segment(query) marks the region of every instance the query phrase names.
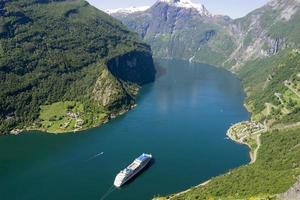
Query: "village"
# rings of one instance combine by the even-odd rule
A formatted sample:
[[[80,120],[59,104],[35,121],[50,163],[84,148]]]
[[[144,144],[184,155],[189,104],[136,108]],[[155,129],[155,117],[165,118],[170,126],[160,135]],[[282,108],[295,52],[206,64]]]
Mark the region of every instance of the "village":
[[[67,119],[67,123],[66,121],[65,123],[60,125],[60,128],[63,129],[67,129],[70,125],[73,119],[74,121],[75,119],[75,123],[74,128],[76,130],[80,130],[84,124],[84,120],[80,118],[80,114],[82,113],[78,112],[73,112],[72,110],[68,110],[66,114]]]
[[[266,130],[266,128],[262,123],[254,121],[244,121],[231,126],[227,133],[227,136],[239,143],[245,143],[245,140],[250,137],[256,134]]]

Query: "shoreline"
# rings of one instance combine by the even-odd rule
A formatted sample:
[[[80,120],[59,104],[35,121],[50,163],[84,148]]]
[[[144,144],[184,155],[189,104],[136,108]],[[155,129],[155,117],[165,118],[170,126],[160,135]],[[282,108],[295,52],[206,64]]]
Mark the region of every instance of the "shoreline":
[[[247,164],[244,165],[249,165],[254,163],[256,161],[258,149],[260,148],[260,137],[263,131],[264,133],[265,129],[261,130],[260,129],[260,133],[256,133],[256,136],[258,144],[256,148],[254,150],[253,148],[250,144],[244,141],[245,140],[237,139],[232,133],[232,128],[242,123],[246,123],[251,121],[241,121],[229,127],[226,133],[229,139],[236,143],[241,145],[245,145],[249,147],[249,150],[250,162]],[[214,177],[212,177],[206,181],[195,186],[193,186],[188,189],[181,192],[168,195],[164,197],[154,197],[153,200],[172,200],[172,198],[179,196],[192,190],[199,187],[202,187],[208,184]],[[227,172],[222,175],[229,173],[231,172]]]
[[[299,127],[300,127],[300,122],[298,122],[291,124],[286,125],[280,128],[268,129],[267,127],[263,127],[265,128],[258,131],[254,132],[253,132],[251,136],[255,136],[255,141],[257,145],[255,149],[249,143],[235,137],[230,130],[234,127],[241,124],[242,123],[250,122],[251,124],[251,121],[242,121],[231,126],[228,130],[226,134],[229,138],[230,139],[238,144],[243,145],[247,145],[250,149],[249,153],[251,161],[247,164],[241,166],[251,165],[252,164],[256,162],[257,156],[258,151],[261,145],[261,140],[260,138],[262,134],[268,132],[266,131],[280,130],[293,129]],[[171,200],[175,197],[179,196],[192,190],[196,188],[202,187],[208,184],[214,177],[209,178],[207,181],[195,186],[193,186],[188,189],[181,192],[168,195],[161,197],[154,197],[153,200]],[[221,175],[224,175],[229,173],[231,172],[227,172],[225,173]]]
[[[208,180],[198,185],[192,187],[188,189],[178,193],[172,194],[166,197],[154,197],[153,200],[171,200],[173,198],[188,192],[194,189],[195,188],[207,185],[211,180],[211,179]]]
[[[251,123],[246,121],[242,121],[233,125],[227,130],[226,134],[232,141],[238,143],[236,144],[244,145],[248,146],[249,150],[250,161],[249,164],[253,164],[256,161],[257,157],[257,153],[259,149],[261,144],[260,139],[261,134],[267,131],[267,130],[264,126],[264,129],[259,130],[255,132],[253,132],[246,136],[239,138],[235,136],[232,130],[233,128],[242,124],[243,123]],[[255,148],[248,142],[246,141],[249,139],[254,139],[255,141]]]
[[[250,161],[248,164],[240,165],[242,166],[252,164],[256,161],[258,149],[259,149],[260,145],[255,149],[248,143],[237,139],[232,135],[230,131],[232,127],[238,124],[245,122],[246,121],[241,121],[234,124],[227,129],[226,136],[231,140],[236,143],[240,145],[244,145],[248,146],[249,150]],[[163,196],[159,197],[153,197],[153,200],[171,200],[172,198],[188,192],[194,189],[195,188],[202,187],[208,184],[214,177],[212,177],[206,181],[195,186],[193,186],[181,192]],[[245,94],[245,97],[243,105],[247,111],[250,115],[249,120],[251,120],[253,114],[251,110],[249,105],[246,103],[246,99],[247,99],[249,95],[246,88],[242,86],[242,89]],[[213,66],[220,69],[223,69],[227,71],[236,77],[240,80],[240,79],[237,74],[237,73],[232,70],[229,70],[220,66]],[[261,135],[260,133],[258,137],[257,135],[257,141],[261,142],[260,141],[260,137]],[[196,63],[201,64],[201,63],[193,61],[192,63]],[[224,175],[231,172],[227,172],[223,174],[221,175]],[[172,59],[166,58],[163,59],[170,60]],[[182,59],[183,61],[187,61],[188,63],[188,60]],[[266,130],[268,129],[265,126]]]
[[[137,108],[137,104],[131,104],[133,105],[129,105],[126,109],[122,109],[116,113],[109,113],[109,116],[102,122],[93,126],[89,127],[82,128],[80,129],[76,129],[65,131],[61,130],[63,131],[56,130],[58,131],[49,131],[46,129],[39,128],[27,127],[22,129],[18,129],[16,128],[10,131],[10,133],[6,135],[8,135],[17,136],[21,134],[23,134],[30,131],[38,131],[43,132],[47,134],[52,134],[56,135],[63,134],[71,134],[80,133],[87,130],[91,129],[98,128],[108,123],[112,120],[117,118],[127,113],[131,110],[133,110],[136,106]]]

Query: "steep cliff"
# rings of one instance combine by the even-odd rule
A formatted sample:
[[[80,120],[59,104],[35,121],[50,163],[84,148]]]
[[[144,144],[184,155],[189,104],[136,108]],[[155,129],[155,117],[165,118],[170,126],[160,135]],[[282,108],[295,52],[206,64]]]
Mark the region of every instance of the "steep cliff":
[[[264,127],[262,131],[257,131],[252,129],[240,141],[249,144],[257,156],[257,160],[253,163],[231,170],[227,174],[213,178],[209,181],[180,193],[159,199],[172,199],[176,200],[193,199],[278,199],[289,199],[298,197],[299,181],[295,184],[300,174],[299,167],[299,144],[300,138],[299,134],[300,114],[300,35],[300,0],[271,0],[264,6],[239,19],[232,20],[223,16],[203,15],[197,13],[197,9],[188,7],[178,6],[178,2],[182,3],[187,1],[161,0],[145,11],[129,14],[125,16],[112,14],[119,18],[132,29],[137,31],[152,47],[156,56],[166,58],[178,58],[198,62],[202,62],[225,67],[235,73],[241,78],[247,95],[246,104],[248,109],[252,114],[252,120],[259,122]]]
[[[0,133],[7,133],[14,128],[21,128],[33,126],[47,131],[52,125],[61,130],[69,124],[73,124],[74,118],[82,124],[86,124],[85,128],[95,125],[101,121],[100,114],[107,115],[111,112],[128,107],[133,101],[139,87],[154,80],[155,72],[152,59],[150,47],[142,42],[135,33],[131,32],[117,20],[89,5],[86,1],[78,0],[18,0],[14,1],[0,1]],[[50,113],[40,108],[47,104],[49,110],[58,105],[66,105],[67,101],[77,102],[69,105],[66,111],[71,117],[63,115],[59,117],[54,114],[46,122],[41,112]],[[72,112],[81,113],[79,117]]]
[[[201,4],[195,4],[188,0],[170,1],[159,0],[151,7],[147,10],[124,14],[119,12],[110,12],[111,15],[119,19],[131,29],[139,33],[140,36],[149,44],[150,44],[156,57],[165,58],[173,58],[217,64],[220,64],[234,48],[234,43],[229,34],[223,27],[231,21],[230,17],[222,16],[214,16]],[[213,54],[216,56],[209,56]]]
[[[110,72],[116,77],[123,81],[135,83],[141,85],[149,83],[154,81],[155,77],[155,69],[153,68],[153,64],[152,55],[148,52],[135,51],[131,51],[131,52],[121,55],[117,56],[112,59],[108,61],[107,66]]]
[[[154,81],[155,77],[155,70],[153,66],[153,62],[151,54],[149,52],[133,51],[115,57],[107,61],[106,68],[102,72],[97,81],[93,90],[93,99],[97,102],[102,106],[111,110],[117,110],[120,108],[125,108],[129,106],[133,103],[135,98],[138,93],[139,88],[143,85]]]
[[[236,42],[237,47],[230,55],[224,64],[231,68],[232,70],[237,71],[246,63],[252,60],[269,57],[278,53],[282,50],[288,48],[298,48],[300,43],[300,38],[297,33],[299,30],[300,25],[299,21],[300,17],[300,1],[296,0],[274,0],[269,2],[264,6],[250,13],[244,17],[236,20],[228,26],[227,30],[228,30]]]
[[[287,48],[298,48],[300,39],[297,33],[299,32],[300,6],[299,0],[273,0],[269,2],[264,6],[239,19],[233,20],[228,17],[210,14],[203,5],[195,4],[187,0],[169,1],[159,0],[153,6],[146,10],[123,15],[120,13],[113,13],[111,14],[124,22],[129,28],[139,33],[146,42],[152,46],[154,53],[156,57],[183,59],[187,60],[223,66],[233,71],[237,72],[249,61],[268,57],[274,55]]]

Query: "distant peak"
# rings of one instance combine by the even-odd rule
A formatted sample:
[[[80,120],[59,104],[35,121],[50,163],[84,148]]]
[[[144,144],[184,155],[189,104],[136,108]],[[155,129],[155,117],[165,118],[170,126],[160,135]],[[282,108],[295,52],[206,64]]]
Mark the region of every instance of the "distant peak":
[[[111,9],[105,10],[106,13],[111,14],[119,13],[122,14],[129,14],[137,12],[141,12],[146,10],[151,7],[147,6],[143,6],[139,7],[132,6],[134,7],[125,8]]]
[[[194,3],[189,0],[158,0],[158,2],[163,2],[171,5],[172,6],[183,8],[191,9],[195,9],[201,14],[199,15],[209,16],[211,15],[208,10],[207,10],[203,4],[198,3]]]

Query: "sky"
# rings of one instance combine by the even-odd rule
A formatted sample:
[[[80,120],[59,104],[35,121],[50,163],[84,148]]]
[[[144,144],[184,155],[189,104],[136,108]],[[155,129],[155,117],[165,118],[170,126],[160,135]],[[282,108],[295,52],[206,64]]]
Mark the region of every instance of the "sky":
[[[269,0],[190,0],[195,3],[200,3],[204,4],[207,9],[212,13],[215,14],[219,14],[228,15],[233,18],[237,18],[242,17],[249,13],[251,11],[264,5]],[[91,4],[98,8],[102,10],[106,9],[125,8],[133,6],[141,6],[152,5],[158,0],[88,0]]]

